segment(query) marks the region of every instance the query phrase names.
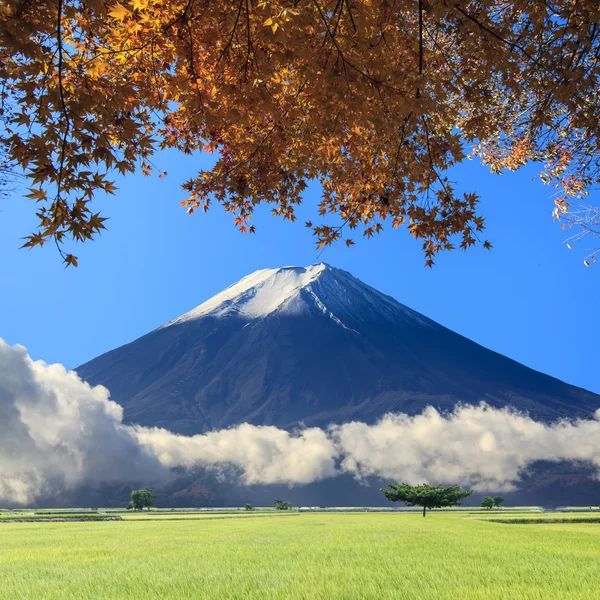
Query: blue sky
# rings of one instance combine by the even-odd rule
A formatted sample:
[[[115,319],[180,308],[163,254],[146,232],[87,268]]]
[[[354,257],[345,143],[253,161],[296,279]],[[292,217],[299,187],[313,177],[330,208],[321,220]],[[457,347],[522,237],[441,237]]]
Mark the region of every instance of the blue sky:
[[[97,241],[71,248],[80,258],[80,268],[65,270],[54,247],[19,251],[20,238],[35,229],[34,202],[16,197],[0,203],[0,338],[27,346],[32,356],[72,368],[106,351],[134,339],[195,306],[243,276],[259,268],[325,262],[347,270],[360,279],[470,339],[538,370],[600,393],[597,342],[600,332],[596,311],[600,297],[600,266],[583,267],[584,244],[569,251],[562,242],[567,236],[551,218],[551,189],[534,180],[536,168],[494,177],[476,162],[466,162],[449,174],[459,190],[480,192],[482,213],[487,218],[487,236],[495,247],[489,252],[479,248],[440,255],[433,270],[424,268],[419,244],[403,230],[388,230],[371,240],[356,238],[356,246],[348,249],[342,244],[317,252],[312,235],[302,222],[314,217],[319,194],[318,185],[310,188],[294,225],[271,216],[267,209],[256,214],[257,235],[239,235],[230,219],[217,204],[209,213],[188,216],[178,203],[184,196],[179,185],[210,159],[163,153],[154,162],[169,173],[164,180],[134,176],[119,180],[117,195],[99,199],[94,205],[110,218],[108,229]]]

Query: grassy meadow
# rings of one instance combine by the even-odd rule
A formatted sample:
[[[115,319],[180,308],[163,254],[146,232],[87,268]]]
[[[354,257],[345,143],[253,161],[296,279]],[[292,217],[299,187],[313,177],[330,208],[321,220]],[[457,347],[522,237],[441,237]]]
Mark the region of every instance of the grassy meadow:
[[[509,511],[494,511],[493,516],[479,511],[433,512],[423,519],[418,513],[328,513],[171,514],[154,511],[147,514],[125,514],[122,521],[96,522],[0,523],[0,597],[13,600],[168,599],[204,598],[213,600],[243,598],[270,599],[350,599],[359,598],[416,600],[471,599],[567,599],[600,598],[600,523],[577,522],[577,513],[567,515],[569,523],[497,523],[488,519],[527,517],[527,512],[512,515]],[[545,519],[566,516],[529,512],[530,517]]]

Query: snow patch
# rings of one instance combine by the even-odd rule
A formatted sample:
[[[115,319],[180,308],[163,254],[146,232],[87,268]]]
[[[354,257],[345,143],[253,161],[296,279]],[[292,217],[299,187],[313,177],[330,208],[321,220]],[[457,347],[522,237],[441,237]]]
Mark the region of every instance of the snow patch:
[[[433,323],[418,313],[399,303],[394,299],[379,292],[342,270],[331,267],[323,262],[306,267],[295,267],[291,266],[274,269],[263,269],[250,274],[190,311],[163,326],[163,327],[188,322],[207,316],[218,317],[237,316],[249,319],[257,319],[265,317],[277,311],[287,314],[301,314],[309,310],[309,302],[338,325],[350,331],[358,332],[344,324],[328,304],[332,299],[337,307],[344,306],[353,314],[353,318],[360,320],[364,318],[364,311],[387,315],[393,319],[417,322],[420,326],[433,327]],[[301,295],[302,290],[306,291],[310,298]]]
[[[338,318],[330,311],[327,308],[320,300],[311,288],[307,290],[312,297],[313,297],[318,308],[326,315],[339,325],[348,331],[352,331],[360,335],[359,332],[354,329],[348,327]]]
[[[219,317],[235,314],[252,319],[264,317],[275,311],[313,281],[329,267],[322,262],[305,268],[301,267],[285,267],[277,269],[263,269],[250,274],[202,304],[167,324],[171,325],[197,319],[208,315]]]

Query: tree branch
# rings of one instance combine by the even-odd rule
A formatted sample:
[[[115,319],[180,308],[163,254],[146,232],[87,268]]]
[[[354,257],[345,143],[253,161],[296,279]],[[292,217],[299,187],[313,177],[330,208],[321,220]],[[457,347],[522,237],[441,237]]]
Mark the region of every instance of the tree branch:
[[[423,72],[423,1],[419,0],[418,4],[419,10],[419,72],[419,76],[422,76]],[[420,99],[421,93],[420,86],[417,86],[416,97]]]

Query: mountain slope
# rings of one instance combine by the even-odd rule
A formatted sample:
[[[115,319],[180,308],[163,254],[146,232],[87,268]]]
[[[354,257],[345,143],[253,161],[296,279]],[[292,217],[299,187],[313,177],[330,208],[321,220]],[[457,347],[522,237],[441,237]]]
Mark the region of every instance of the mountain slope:
[[[546,421],[565,416],[590,416],[600,405],[600,397],[530,369],[462,337],[352,277],[349,273],[321,263],[306,268],[294,267],[256,271],[189,312],[136,340],[90,361],[77,369],[83,380],[108,387],[113,399],[124,406],[126,421],[191,434],[244,422],[292,427],[300,423],[317,425],[354,420],[372,421],[389,411],[416,414],[428,405],[450,410],[457,402],[477,403],[483,401],[495,406],[512,405]]]

